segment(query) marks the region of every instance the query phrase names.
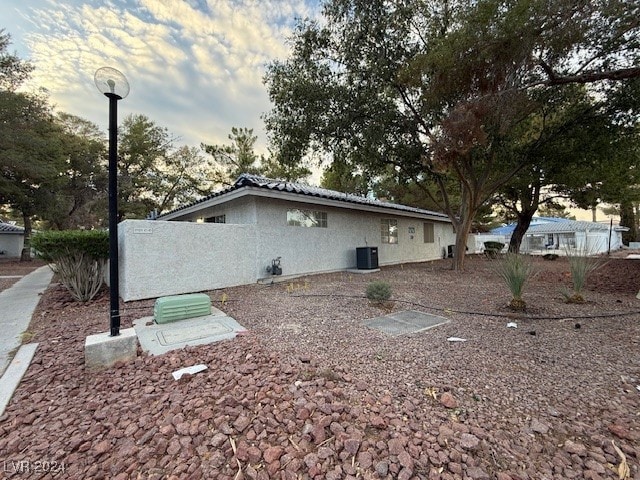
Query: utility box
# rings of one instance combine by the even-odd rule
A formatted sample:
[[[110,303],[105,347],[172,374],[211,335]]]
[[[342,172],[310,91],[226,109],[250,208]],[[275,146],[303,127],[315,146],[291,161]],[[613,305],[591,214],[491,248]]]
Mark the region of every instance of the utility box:
[[[205,294],[187,294],[157,298],[154,307],[154,319],[157,324],[162,324],[184,319],[209,315],[211,314],[211,300],[209,296]]]
[[[356,247],[357,259],[357,269],[361,269],[365,270],[370,269],[378,269],[378,247]]]

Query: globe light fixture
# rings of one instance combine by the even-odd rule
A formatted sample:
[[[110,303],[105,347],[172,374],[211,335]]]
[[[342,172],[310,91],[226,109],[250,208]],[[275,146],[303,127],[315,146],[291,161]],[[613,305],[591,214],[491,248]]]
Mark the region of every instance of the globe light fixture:
[[[117,101],[123,99],[129,94],[130,88],[126,77],[118,70],[108,67],[102,67],[95,72],[94,79],[95,84],[99,91],[109,99],[109,159],[108,163],[109,179],[108,205],[109,219],[109,258],[110,300],[110,336],[120,336],[119,287],[118,250],[118,206],[117,167]]]

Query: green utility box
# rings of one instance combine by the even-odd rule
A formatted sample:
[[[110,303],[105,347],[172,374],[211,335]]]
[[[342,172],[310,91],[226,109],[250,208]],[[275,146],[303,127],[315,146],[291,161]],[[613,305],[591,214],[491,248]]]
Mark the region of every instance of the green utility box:
[[[211,300],[209,296],[205,294],[187,294],[174,296],[162,297],[157,299],[154,306],[154,319],[157,324],[162,324],[184,319],[209,315],[211,314]]]

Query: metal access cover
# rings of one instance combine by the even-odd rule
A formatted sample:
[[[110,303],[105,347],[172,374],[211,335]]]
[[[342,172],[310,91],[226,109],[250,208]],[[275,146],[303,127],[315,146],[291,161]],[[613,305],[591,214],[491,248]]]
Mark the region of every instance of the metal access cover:
[[[392,336],[397,336],[414,333],[429,329],[448,322],[446,318],[417,311],[410,310],[406,311],[395,312],[387,315],[371,319],[365,322],[365,326],[375,329]]]

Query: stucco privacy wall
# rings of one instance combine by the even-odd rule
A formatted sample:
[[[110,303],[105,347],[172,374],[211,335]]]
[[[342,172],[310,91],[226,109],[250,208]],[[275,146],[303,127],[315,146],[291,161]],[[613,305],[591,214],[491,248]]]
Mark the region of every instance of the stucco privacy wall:
[[[379,265],[430,260],[441,258],[443,246],[456,242],[450,223],[434,222],[434,243],[424,243],[423,225],[427,220],[375,213],[357,212],[325,206],[263,198],[256,206],[258,233],[257,258],[260,277],[267,276],[266,268],[274,258],[281,257],[283,275],[292,275],[340,270],[356,267],[356,247],[378,246]],[[294,208],[306,209],[327,212],[327,228],[287,226],[287,211]],[[382,219],[394,219],[398,221],[398,244],[382,244],[380,225]]]
[[[120,294],[124,301],[136,300],[185,293],[196,292],[252,283],[256,282],[256,225],[202,224],[179,222],[136,220],[126,220],[119,224],[119,250]]]
[[[1,258],[16,258],[20,257],[23,248],[24,240],[24,236],[20,234],[0,234],[0,252],[4,252],[0,257]]]

